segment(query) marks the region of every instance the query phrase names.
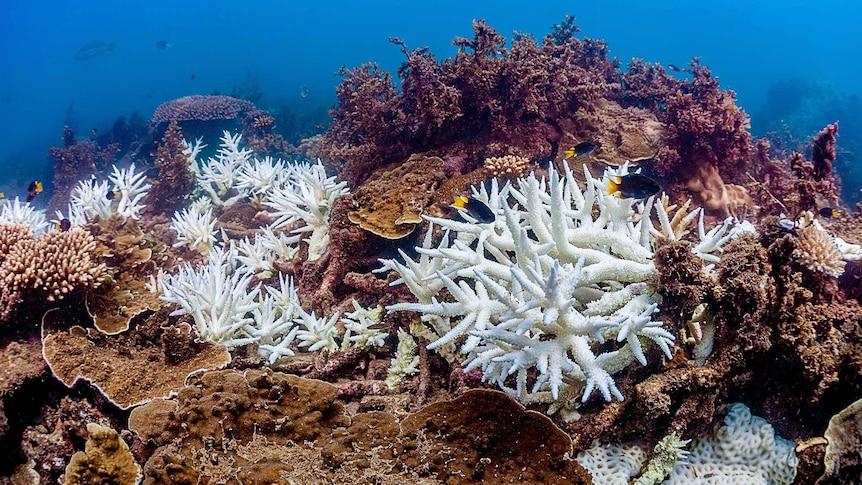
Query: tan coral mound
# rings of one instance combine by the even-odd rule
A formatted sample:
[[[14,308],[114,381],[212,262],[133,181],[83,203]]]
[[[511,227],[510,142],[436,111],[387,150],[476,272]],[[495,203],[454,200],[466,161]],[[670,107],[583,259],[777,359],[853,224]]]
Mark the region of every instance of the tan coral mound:
[[[506,179],[515,179],[526,176],[531,170],[532,164],[528,158],[522,156],[510,155],[499,157],[489,157],[484,160],[484,167],[487,172],[499,178]]]
[[[798,235],[797,246],[793,253],[793,257],[802,265],[813,271],[836,277],[840,276],[844,272],[845,261],[835,242],[834,238],[817,224],[811,224],[799,230]]]
[[[42,292],[48,301],[60,299],[77,288],[98,287],[102,280],[106,269],[105,264],[99,263],[93,253],[96,248],[96,242],[90,233],[78,228],[65,232],[52,232],[33,238],[20,238],[14,244],[10,244],[4,260],[0,266],[0,282],[12,295],[30,291]],[[24,234],[19,229],[17,233]]]
[[[72,457],[66,469],[64,485],[110,485],[134,485],[140,476],[140,468],[133,458],[128,446],[119,436],[115,430],[90,422],[87,426],[88,438],[83,452],[76,452]]]

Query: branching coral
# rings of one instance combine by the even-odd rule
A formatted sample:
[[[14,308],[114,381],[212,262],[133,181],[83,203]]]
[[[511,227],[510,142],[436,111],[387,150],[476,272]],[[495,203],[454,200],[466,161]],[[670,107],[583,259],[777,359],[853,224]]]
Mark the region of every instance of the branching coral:
[[[636,360],[646,365],[645,344],[654,343],[669,357],[674,337],[652,318],[659,300],[642,284],[656,275],[652,259],[652,198],[643,203],[611,196],[602,191],[607,179],[593,179],[586,170],[587,188],[581,191],[568,167],[561,176],[551,167],[548,182],[532,176],[518,181],[519,190],[508,185],[500,189],[494,181],[489,192],[483,188],[473,193],[497,215],[495,222],[479,224],[434,218],[428,220],[458,234],[451,244],[432,249],[416,248],[428,260],[402,266],[384,261],[386,267],[396,269],[421,301],[388,306],[389,311],[417,310],[438,335],[430,349],[448,345],[467,335],[460,350],[467,355],[467,370],[481,367],[484,377],[526,400],[555,400],[580,394],[585,402],[597,388],[606,400],[623,399],[611,375]],[[731,236],[726,234],[730,220],[706,233],[700,220],[700,241],[693,254],[711,260]],[[662,204],[657,205],[665,237],[676,238]],[[438,282],[432,289],[422,283],[435,265]],[[436,295],[445,286],[453,301],[438,301]],[[607,350],[600,345],[611,338],[619,343],[616,350]],[[528,392],[528,369],[539,371]],[[607,171],[605,178],[626,173],[627,166],[617,171]],[[515,389],[509,387],[506,380],[515,374]]]
[[[45,211],[36,209],[29,204],[22,204],[18,197],[10,201],[4,201],[0,202],[0,224],[5,225],[26,225],[32,228],[34,234],[39,234],[45,231],[48,226],[45,216]]]
[[[93,254],[96,244],[91,234],[81,229],[74,228],[66,232],[52,232],[36,237],[21,237],[14,243],[8,243],[9,248],[0,266],[0,302],[3,309],[2,315],[7,317],[14,308],[14,304],[24,298],[52,301],[64,298],[67,294],[77,289],[98,287],[105,276],[106,266]]]

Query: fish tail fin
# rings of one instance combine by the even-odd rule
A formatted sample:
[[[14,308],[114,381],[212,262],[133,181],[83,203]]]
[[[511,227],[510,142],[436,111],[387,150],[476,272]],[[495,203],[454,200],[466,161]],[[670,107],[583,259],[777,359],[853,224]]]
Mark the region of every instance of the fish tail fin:
[[[454,197],[454,201],[453,204],[455,207],[463,209],[468,201],[468,197],[462,195],[458,195]]]
[[[609,177],[606,190],[608,195],[614,195],[619,192],[619,187],[620,179],[616,177]]]
[[[564,158],[570,158],[574,156],[575,155],[575,151],[574,148],[570,148],[564,151]]]

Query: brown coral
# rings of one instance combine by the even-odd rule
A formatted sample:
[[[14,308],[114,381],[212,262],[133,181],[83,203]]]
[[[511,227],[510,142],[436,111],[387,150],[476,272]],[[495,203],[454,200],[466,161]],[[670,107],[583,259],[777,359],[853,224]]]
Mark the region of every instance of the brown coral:
[[[74,290],[98,287],[104,278],[106,267],[95,255],[96,243],[91,234],[79,227],[66,232],[53,232],[41,235],[35,238],[23,238],[11,245],[0,267],[0,284],[2,288],[0,295],[0,302],[4,308],[2,315],[7,317],[13,309],[13,303],[25,298],[52,302],[61,299]]]
[[[191,193],[194,185],[194,177],[190,169],[190,162],[183,143],[183,134],[176,121],[171,121],[161,140],[151,154],[154,160],[154,166],[158,176],[148,178],[151,185],[144,200],[147,211],[159,214],[171,214],[182,205]]]
[[[72,457],[66,469],[64,485],[134,485],[140,477],[140,468],[133,458],[128,446],[119,436],[115,430],[91,422],[87,427],[88,438],[83,452],[76,452]]]
[[[172,121],[196,121],[229,120],[233,119],[244,113],[255,109],[254,104],[249,101],[222,95],[191,95],[165,102],[158,106],[153,115],[152,120],[153,124]]]
[[[499,157],[490,157],[485,159],[484,164],[484,169],[489,173],[501,179],[514,179],[526,176],[530,172],[532,165],[529,159],[521,156],[510,155]]]

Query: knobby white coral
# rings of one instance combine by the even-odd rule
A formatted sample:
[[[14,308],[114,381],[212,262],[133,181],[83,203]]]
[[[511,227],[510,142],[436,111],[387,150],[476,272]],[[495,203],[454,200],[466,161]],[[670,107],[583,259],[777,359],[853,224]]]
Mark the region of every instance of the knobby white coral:
[[[607,177],[627,174],[627,167],[606,171],[604,179],[594,179],[585,168],[586,188],[581,191],[568,167],[561,176],[551,166],[548,180],[539,180],[533,175],[519,181],[517,189],[508,184],[501,188],[494,179],[489,190],[474,188],[473,196],[488,205],[497,220],[482,224],[427,217],[429,221],[457,234],[451,244],[444,240],[437,248],[419,247],[420,261],[384,261],[384,267],[397,271],[419,302],[391,305],[389,311],[419,311],[438,336],[429,349],[446,347],[465,337],[461,345],[468,369],[481,368],[485,378],[525,401],[568,399],[577,394],[584,402],[597,388],[605,399],[623,398],[611,376],[636,360],[645,365],[647,345],[656,344],[669,359],[674,336],[662,327],[662,322],[653,318],[660,300],[643,284],[657,273],[651,257],[654,237],[678,238],[679,223],[671,224],[664,207],[656,208],[664,222],[655,230],[651,220],[653,197],[639,203],[606,194]],[[701,240],[694,254],[713,262],[729,237],[730,220],[708,232],[699,224]],[[441,302],[437,297],[444,286],[450,296]],[[529,369],[539,372],[528,389]],[[616,347],[602,346],[606,340],[617,340]],[[508,387],[509,376],[514,376],[514,388]]]
[[[834,237],[825,230],[818,221],[814,220],[798,230],[797,246],[792,255],[799,263],[813,271],[823,273],[837,278],[843,273],[845,264],[844,255]]]

